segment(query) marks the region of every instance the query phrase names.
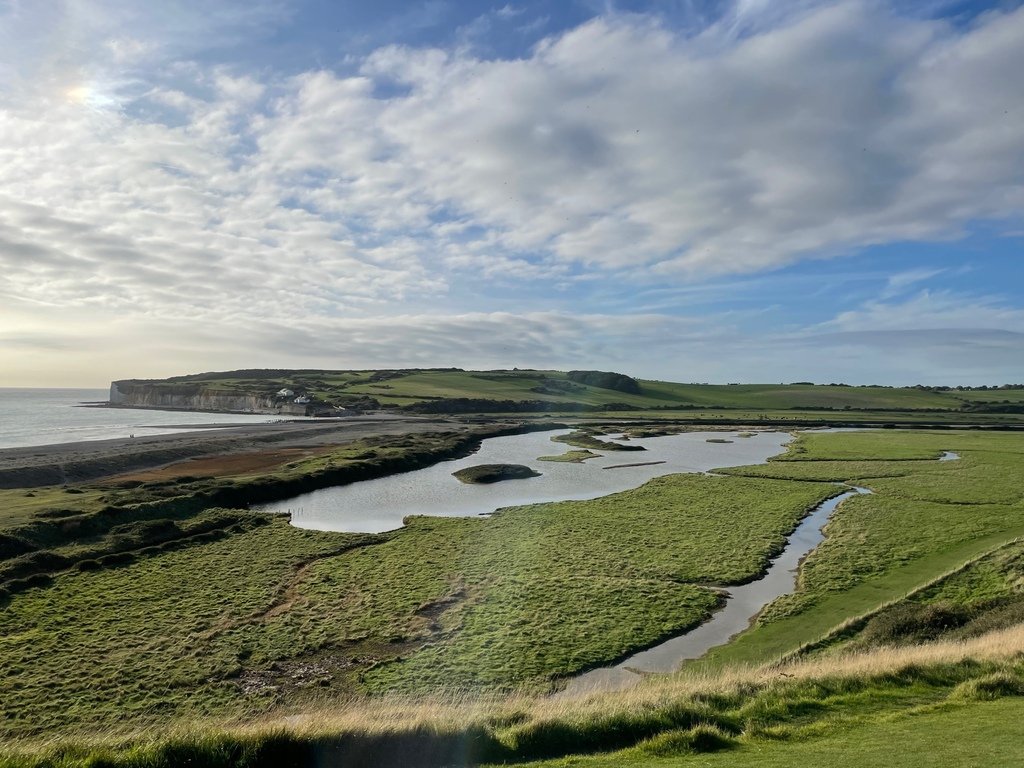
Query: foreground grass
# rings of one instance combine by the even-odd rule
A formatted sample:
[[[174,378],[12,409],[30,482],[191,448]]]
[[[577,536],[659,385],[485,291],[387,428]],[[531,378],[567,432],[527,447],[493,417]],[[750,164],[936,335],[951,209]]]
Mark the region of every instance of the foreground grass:
[[[818,761],[845,751],[843,763],[854,766],[880,765],[887,732],[890,765],[893,758],[891,733],[901,733],[900,764],[955,765],[965,757],[995,759],[997,764],[1016,764],[1022,753],[1017,734],[1024,690],[1024,629],[1018,626],[962,643],[942,643],[791,663],[783,667],[737,670],[711,678],[679,676],[657,679],[626,693],[594,695],[582,699],[441,697],[358,701],[339,709],[324,708],[304,718],[185,728],[157,735],[109,736],[56,744],[8,743],[3,768],[97,766],[269,766],[273,765],[428,766],[556,760],[542,765],[821,765]]]
[[[714,747],[721,733],[710,729],[696,729],[666,736],[627,753],[588,758],[572,758],[524,764],[552,768],[610,768],[614,766],[641,766],[652,768],[684,768],[691,766],[733,768],[832,768],[837,765],[853,768],[890,768],[895,765],[911,768],[963,768],[967,766],[1009,766],[1021,764],[1024,753],[1019,741],[1020,723],[1024,717],[1024,699],[1008,698],[989,702],[958,703],[934,709],[901,714],[894,713],[821,728],[820,733],[795,740],[777,739],[751,740],[736,744],[723,740],[718,750],[701,752],[694,748],[695,742]]]

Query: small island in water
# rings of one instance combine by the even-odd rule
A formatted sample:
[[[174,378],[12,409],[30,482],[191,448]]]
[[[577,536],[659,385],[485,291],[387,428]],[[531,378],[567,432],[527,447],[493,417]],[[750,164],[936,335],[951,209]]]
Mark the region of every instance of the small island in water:
[[[462,469],[452,473],[454,477],[467,484],[488,484],[506,480],[521,479],[540,476],[542,474],[527,466],[515,464],[483,464]]]

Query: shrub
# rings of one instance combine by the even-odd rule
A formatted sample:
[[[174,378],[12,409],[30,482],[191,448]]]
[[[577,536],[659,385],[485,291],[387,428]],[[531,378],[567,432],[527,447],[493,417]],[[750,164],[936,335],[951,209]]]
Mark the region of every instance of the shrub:
[[[631,377],[619,373],[588,370],[574,370],[568,372],[567,378],[571,381],[599,388],[609,389],[630,394],[640,394],[641,389],[638,382]]]

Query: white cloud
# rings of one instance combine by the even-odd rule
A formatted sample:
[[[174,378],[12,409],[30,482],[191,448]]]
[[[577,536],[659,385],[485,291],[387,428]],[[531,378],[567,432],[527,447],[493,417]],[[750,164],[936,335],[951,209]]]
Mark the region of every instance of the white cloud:
[[[918,268],[899,272],[889,276],[881,297],[888,298],[903,293],[910,287],[942,274],[947,270],[939,269]]]
[[[893,240],[948,238],[974,218],[1019,216],[1024,207],[1023,138],[1011,113],[1024,101],[1024,46],[1024,11],[990,17],[976,28],[961,33],[936,22],[895,19],[873,5],[850,1],[803,14],[798,21],[710,48],[633,17],[600,19],[545,42],[526,60],[490,61],[439,51],[389,47],[369,56],[358,79],[320,73],[300,79],[281,113],[268,116],[261,142],[268,154],[285,147],[289,167],[324,167],[347,182],[330,195],[363,215],[363,202],[378,212],[385,197],[398,207],[379,220],[383,228],[429,227],[427,213],[444,208],[486,230],[489,247],[513,256],[542,253],[558,260],[600,269],[643,268],[667,275],[753,271]],[[375,98],[376,85],[392,80],[402,86],[400,96]],[[314,140],[323,150],[310,159],[308,148]]]
[[[712,324],[645,315],[573,322],[564,314],[479,315],[443,302],[482,280],[504,280],[512,287],[608,280],[665,286],[716,275],[773,269],[802,259],[835,256],[875,243],[955,237],[976,219],[1019,220],[1024,209],[1024,78],[1024,9],[987,15],[967,29],[893,15],[878,4],[851,0],[779,15],[776,4],[741,3],[734,15],[696,35],[678,34],[644,17],[610,14],[543,42],[520,60],[485,60],[467,51],[379,48],[350,76],[320,70],[288,78],[202,66],[188,59],[204,46],[230,42],[285,17],[283,6],[267,1],[243,24],[241,5],[180,2],[150,13],[131,3],[67,2],[71,32],[65,40],[28,5],[8,7],[0,70],[14,85],[0,102],[0,295],[20,304],[17,332],[4,327],[10,346],[59,336],[61,327],[125,348],[141,340],[136,328],[175,330],[164,359],[184,368],[209,367],[238,339],[238,366],[262,349],[312,364],[316,346],[365,364],[499,363],[480,351],[491,343],[527,364],[584,364],[588,355],[615,365],[619,343],[633,355],[659,355],[670,337],[681,376],[715,378],[708,343],[689,333],[694,326],[716,340]],[[925,292],[902,304],[884,301],[935,275],[926,270],[897,273],[879,301],[838,317],[826,330],[843,334],[949,328],[1021,331],[1020,310],[989,301],[972,308],[956,297]],[[736,359],[760,359],[743,341],[733,340]],[[212,33],[195,34],[209,11]]]
[[[1024,334],[1024,309],[1007,305],[995,297],[963,295],[947,291],[934,291],[924,290],[903,301],[871,301],[859,309],[841,313],[827,325],[843,331],[903,331],[956,329],[961,330],[1004,330]]]

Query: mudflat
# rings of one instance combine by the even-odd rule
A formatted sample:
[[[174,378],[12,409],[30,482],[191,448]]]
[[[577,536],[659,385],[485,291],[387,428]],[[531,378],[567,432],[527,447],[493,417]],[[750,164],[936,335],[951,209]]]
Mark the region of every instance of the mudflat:
[[[190,430],[175,434],[0,449],[0,488],[25,488],[87,481],[122,474],[152,470],[199,457],[224,457],[252,454],[243,464],[257,470],[276,460],[272,454],[283,457],[297,449],[311,449],[348,444],[367,437],[448,431],[460,426],[455,422],[440,418],[397,416],[386,413],[326,421],[295,421]]]

